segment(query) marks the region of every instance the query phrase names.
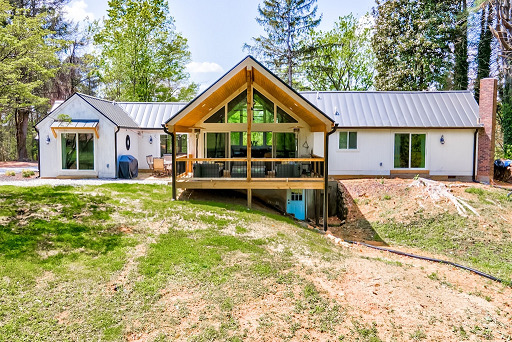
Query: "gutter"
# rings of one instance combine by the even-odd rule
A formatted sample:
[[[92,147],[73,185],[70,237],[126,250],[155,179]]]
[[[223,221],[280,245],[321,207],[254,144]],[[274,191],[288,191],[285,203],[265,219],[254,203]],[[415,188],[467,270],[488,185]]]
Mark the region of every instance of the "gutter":
[[[117,179],[118,177],[118,158],[117,141],[117,133],[120,131],[120,127],[118,125],[117,128],[115,132],[115,177],[113,178]]]
[[[41,177],[40,160],[41,159],[40,152],[40,145],[41,137],[38,129],[34,124],[34,128],[37,133],[38,137],[38,142],[37,146],[38,152],[38,176],[35,178],[39,178]]]
[[[472,178],[473,182],[477,182],[476,176],[477,150],[478,131],[478,129],[475,129],[474,138],[473,158],[473,167]]]
[[[325,137],[324,165],[324,194],[323,217],[323,227],[324,231],[327,231],[328,227],[328,181],[328,177],[329,148],[329,136],[335,133],[338,127],[338,123],[336,123],[329,133],[328,131]]]
[[[166,126],[166,124],[162,124],[163,129],[165,133],[171,136],[172,152],[172,171],[171,169],[172,175],[172,200],[176,200],[176,147],[176,135],[173,133],[169,132]]]

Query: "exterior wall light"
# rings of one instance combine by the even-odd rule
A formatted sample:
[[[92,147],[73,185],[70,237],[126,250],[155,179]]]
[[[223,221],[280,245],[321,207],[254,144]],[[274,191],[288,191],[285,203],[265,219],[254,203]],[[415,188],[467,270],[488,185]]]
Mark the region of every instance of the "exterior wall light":
[[[49,136],[48,134],[45,140],[46,144],[48,145],[50,142],[51,141]]]
[[[153,139],[152,136],[150,136],[149,141],[150,145],[151,144],[153,143]]]
[[[440,139],[440,143],[442,144],[446,144],[445,143],[444,135],[442,135]]]

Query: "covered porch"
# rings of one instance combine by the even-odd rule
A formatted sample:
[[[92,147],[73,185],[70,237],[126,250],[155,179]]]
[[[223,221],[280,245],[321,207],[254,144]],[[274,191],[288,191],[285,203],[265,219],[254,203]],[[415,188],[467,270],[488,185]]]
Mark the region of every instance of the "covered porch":
[[[327,174],[325,157],[327,137],[333,126],[333,121],[255,60],[249,56],[241,62],[178,113],[165,124],[164,129],[170,135],[174,147],[177,134],[188,133],[189,154],[177,157],[173,152],[173,198],[176,199],[176,189],[238,189],[247,191],[247,203],[250,208],[252,201],[252,190],[275,189],[308,189],[321,190],[326,188]]]

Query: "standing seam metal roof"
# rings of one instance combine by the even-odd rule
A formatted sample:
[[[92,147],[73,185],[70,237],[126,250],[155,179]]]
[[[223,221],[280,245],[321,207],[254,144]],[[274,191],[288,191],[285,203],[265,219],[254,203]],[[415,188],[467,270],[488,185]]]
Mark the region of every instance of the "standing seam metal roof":
[[[101,99],[87,95],[77,93],[77,95],[87,102],[115,124],[116,125],[122,127],[132,128],[136,128],[140,127],[137,124],[121,107],[110,101]]]
[[[479,108],[470,91],[423,92],[301,92],[300,94],[322,111],[342,127],[383,127],[406,128],[475,128],[482,127],[479,123]],[[336,110],[340,114],[335,116]]]
[[[358,127],[421,128],[480,128],[478,106],[470,91],[425,92],[313,92],[299,93],[306,99],[337,123],[341,127],[354,128]],[[162,125],[184,108],[188,104],[183,102],[164,102],[160,103],[122,102],[117,103],[82,94],[77,94],[118,126],[130,128],[153,129],[161,129]]]
[[[121,102],[117,104],[123,108],[126,113],[137,123],[140,128],[158,129],[162,129],[162,125],[166,122],[187,105],[187,103],[175,102],[150,103],[128,102]]]

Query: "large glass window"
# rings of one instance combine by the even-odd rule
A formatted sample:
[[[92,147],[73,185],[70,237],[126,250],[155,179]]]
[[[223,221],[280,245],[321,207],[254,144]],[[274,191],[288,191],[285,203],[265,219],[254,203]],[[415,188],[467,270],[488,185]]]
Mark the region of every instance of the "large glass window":
[[[207,123],[224,123],[225,121],[225,108],[224,106],[203,122]]]
[[[227,133],[206,133],[206,158],[226,158],[226,145]]]
[[[339,149],[357,149],[357,132],[349,132],[343,131],[345,132],[339,132]]]
[[[228,111],[227,115],[228,123],[247,123],[247,89],[239,95],[228,103]]]
[[[247,155],[247,132],[231,132],[230,134],[231,148],[231,157],[239,158],[248,156]]]
[[[94,137],[93,133],[63,133],[61,136],[62,160],[62,169],[94,170]]]
[[[425,168],[426,134],[420,134],[400,133],[395,135],[394,158],[394,168]]]
[[[275,155],[276,158],[295,158],[297,149],[296,142],[296,137],[295,133],[274,133]]]
[[[272,158],[272,132],[251,132],[251,149],[252,157],[257,158]]]
[[[277,107],[276,118],[276,122],[279,123],[297,123],[297,120],[295,119],[279,107]]]
[[[188,150],[188,138],[187,134],[177,134],[176,139],[176,144],[177,148],[176,151],[177,155],[187,154]],[[165,134],[160,136],[160,156],[163,156],[165,154],[172,154],[172,140],[170,135]]]
[[[253,115],[253,123],[274,123],[274,103],[272,102],[256,90],[254,90],[254,94],[253,96],[254,100]]]

